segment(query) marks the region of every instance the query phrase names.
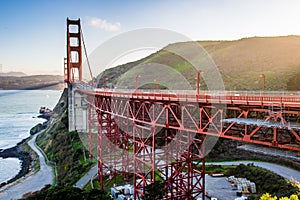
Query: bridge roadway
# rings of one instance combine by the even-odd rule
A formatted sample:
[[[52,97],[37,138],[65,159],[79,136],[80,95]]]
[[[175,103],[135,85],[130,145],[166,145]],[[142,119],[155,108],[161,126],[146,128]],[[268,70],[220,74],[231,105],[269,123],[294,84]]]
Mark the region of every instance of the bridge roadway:
[[[296,121],[289,121],[290,117],[300,116],[300,93],[277,92],[261,94],[253,93],[242,91],[201,91],[200,94],[195,94],[195,91],[166,91],[162,90],[158,91],[148,90],[110,90],[98,89],[94,90],[81,87],[76,91],[89,96],[93,96],[97,102],[98,109],[105,113],[113,115],[120,118],[127,119],[149,126],[166,127],[173,129],[197,133],[258,144],[293,150],[300,151],[300,124]],[[169,112],[175,120],[171,119],[166,119],[167,114],[165,110]],[[156,113],[153,114],[147,111],[152,106]],[[165,122],[172,120],[174,125],[170,124],[166,125]],[[129,110],[126,115],[124,110]]]
[[[101,89],[93,90],[87,90],[79,89],[78,91],[89,95],[93,95],[106,96],[118,98],[139,99],[150,100],[184,102],[189,102],[211,104],[241,105],[258,106],[279,106],[286,107],[300,108],[300,96],[297,92],[296,94],[287,92],[275,92],[262,94],[254,93],[243,91],[203,91],[199,94],[195,94],[195,92],[190,90],[166,91],[161,90],[156,92],[152,90],[140,90],[136,91],[132,90],[99,90]]]

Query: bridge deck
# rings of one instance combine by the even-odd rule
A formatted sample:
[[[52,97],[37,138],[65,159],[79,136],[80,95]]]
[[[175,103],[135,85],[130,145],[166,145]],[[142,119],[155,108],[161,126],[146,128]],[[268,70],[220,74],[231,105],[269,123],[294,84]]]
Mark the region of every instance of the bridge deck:
[[[116,91],[104,90],[79,90],[82,92],[91,95],[96,95],[113,97],[118,98],[138,99],[149,100],[165,101],[180,102],[190,102],[208,104],[215,104],[238,105],[261,106],[284,107],[289,107],[300,108],[300,95],[286,94],[278,94],[280,93],[262,95],[258,94],[244,94],[242,91],[242,94],[229,92],[204,92],[199,94],[199,95],[191,93],[191,91],[161,91],[157,92],[153,91],[135,91],[125,90],[121,91],[115,90]]]

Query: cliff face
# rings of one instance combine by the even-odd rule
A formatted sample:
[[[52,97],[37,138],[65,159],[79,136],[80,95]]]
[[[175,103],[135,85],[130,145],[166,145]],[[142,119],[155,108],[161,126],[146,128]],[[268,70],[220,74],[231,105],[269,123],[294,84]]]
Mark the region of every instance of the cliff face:
[[[81,141],[79,137],[77,132],[68,132],[68,113],[67,104],[68,100],[67,89],[65,89],[60,99],[54,109],[54,113],[45,132],[40,135],[37,139],[37,144],[45,151],[47,156],[49,160],[56,163],[57,169],[57,181],[56,179],[58,185],[72,185],[79,180],[82,174],[88,170],[92,166],[93,162],[89,160],[85,160],[85,154],[88,158],[88,153]]]

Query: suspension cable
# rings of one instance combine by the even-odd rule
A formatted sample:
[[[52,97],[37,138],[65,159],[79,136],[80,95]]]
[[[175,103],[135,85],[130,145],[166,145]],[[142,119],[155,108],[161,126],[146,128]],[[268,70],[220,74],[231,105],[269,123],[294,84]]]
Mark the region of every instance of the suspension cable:
[[[84,40],[84,38],[83,33],[81,28],[80,30],[82,39],[84,50],[85,55],[87,63],[89,70],[89,71],[91,78],[92,82],[91,83],[94,88],[94,79],[90,65],[90,64],[87,54],[86,46]]]

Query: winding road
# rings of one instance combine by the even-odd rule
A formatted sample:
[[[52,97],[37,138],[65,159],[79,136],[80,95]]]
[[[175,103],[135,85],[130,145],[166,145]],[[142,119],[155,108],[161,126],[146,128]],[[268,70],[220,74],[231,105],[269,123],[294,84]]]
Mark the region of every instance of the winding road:
[[[206,163],[206,165],[236,165],[243,164],[247,165],[248,164],[252,164],[255,166],[261,167],[271,171],[291,181],[295,181],[300,182],[300,172],[290,168],[275,164],[271,163],[264,162],[250,161],[233,161],[231,162],[220,162]]]
[[[300,172],[296,170],[294,170],[290,168],[275,164],[271,163],[264,162],[250,161],[230,161],[228,162],[216,162],[206,163],[206,165],[236,165],[243,164],[247,165],[248,164],[252,164],[255,166],[261,167],[269,170],[293,182],[295,181],[300,182]],[[79,188],[83,188],[96,174],[97,176],[97,165],[93,166],[90,171],[77,182],[74,186]],[[214,184],[205,183],[209,186],[207,187],[213,190],[214,186],[213,187]]]
[[[36,139],[37,136],[43,132],[39,132],[39,133],[34,135],[30,141],[29,140],[28,144],[37,154],[39,158],[40,164],[40,169],[38,172],[18,181],[14,184],[0,191],[0,200],[16,199],[20,199],[24,194],[42,189],[45,185],[49,184],[53,184],[54,178],[52,167],[47,165],[45,161],[45,159],[43,155],[37,147],[35,143]]]
[[[96,163],[96,165],[92,167],[89,171],[90,172],[88,172],[73,186],[76,187],[81,188],[81,189],[88,183],[89,183],[92,178],[97,175],[98,170],[98,166]]]

